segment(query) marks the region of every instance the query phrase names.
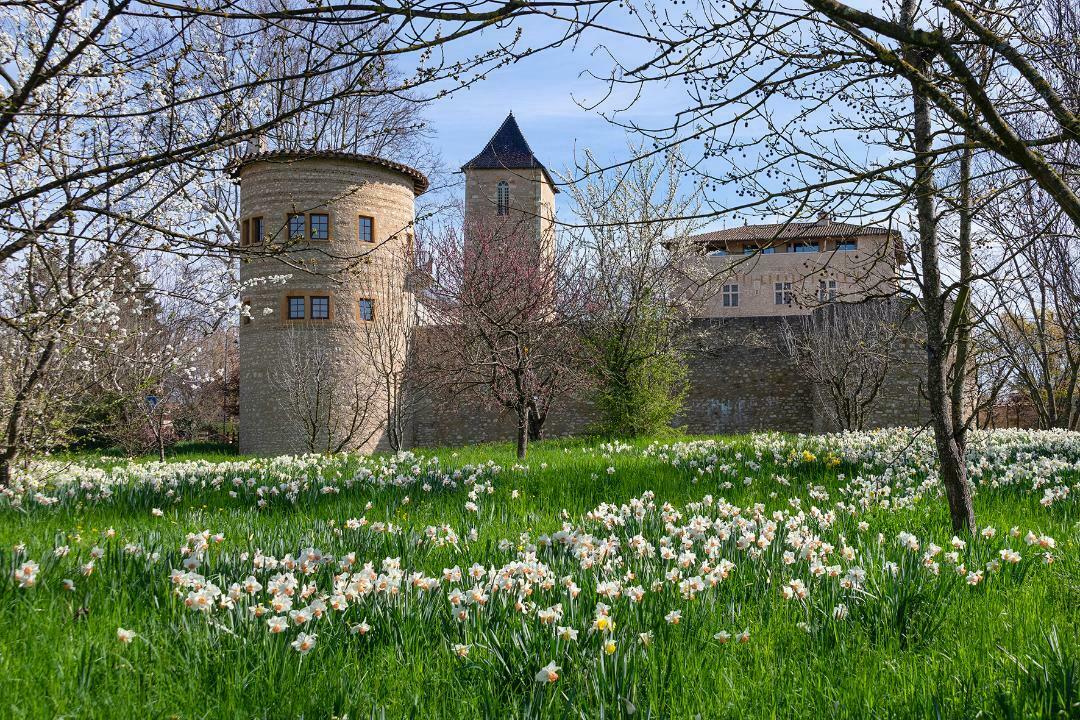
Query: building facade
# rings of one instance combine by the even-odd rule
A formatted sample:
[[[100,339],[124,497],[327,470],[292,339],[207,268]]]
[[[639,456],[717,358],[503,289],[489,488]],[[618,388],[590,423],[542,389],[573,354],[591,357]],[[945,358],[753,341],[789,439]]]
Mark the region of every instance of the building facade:
[[[244,158],[232,169],[240,184],[243,305],[240,333],[240,448],[243,453],[273,454],[344,449],[366,451],[388,448],[378,412],[360,413],[356,407],[362,394],[378,406],[393,400],[372,381],[371,343],[387,344],[403,357],[395,324],[377,321],[410,308],[414,199],[427,189],[427,178],[412,168],[379,158],[330,152],[263,153]],[[811,385],[779,348],[780,328],[792,316],[806,315],[827,304],[890,295],[896,288],[897,267],[902,258],[898,236],[888,230],[821,219],[817,222],[743,226],[692,237],[708,272],[721,279],[715,293],[701,299],[695,334],[706,339],[689,356],[690,390],[684,411],[674,422],[693,433],[729,433],[771,429],[805,433],[832,429]],[[527,143],[514,116],[509,115],[482,151],[464,165],[466,244],[469,226],[493,224],[526,233],[541,252],[554,252],[556,183]],[[437,391],[411,421],[404,438],[406,446],[456,445],[514,438],[516,419],[480,401]],[[920,395],[921,348],[910,347],[892,371],[871,425],[921,424],[926,414]],[[562,398],[544,428],[549,436],[585,433],[597,418],[587,395]]]
[[[897,233],[879,227],[837,222],[823,215],[815,222],[749,225],[707,233],[690,238],[692,244],[701,249],[702,259],[710,274],[718,278],[718,290],[702,300],[701,317],[761,317],[805,315],[830,302],[855,302],[871,298],[893,296],[898,289],[898,267],[903,260],[901,243]]]
[[[405,287],[405,272],[412,250],[415,197],[427,189],[428,179],[412,168],[374,157],[341,153],[267,153],[245,156],[232,170],[240,185],[240,243],[246,251],[240,267],[242,310],[239,333],[240,363],[240,449],[243,453],[274,454],[345,449],[368,451],[387,447],[378,427],[380,398],[368,354],[355,349],[369,338],[380,317],[412,299]]]

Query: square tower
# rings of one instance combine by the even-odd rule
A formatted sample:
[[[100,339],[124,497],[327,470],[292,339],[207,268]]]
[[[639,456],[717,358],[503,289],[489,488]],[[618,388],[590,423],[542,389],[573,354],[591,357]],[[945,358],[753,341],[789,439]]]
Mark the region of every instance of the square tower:
[[[462,166],[466,182],[465,215],[466,228],[504,228],[507,233],[521,232],[536,240],[536,249],[550,256],[554,256],[555,242],[555,195],[558,191],[547,169],[535,156],[511,112],[480,153]]]

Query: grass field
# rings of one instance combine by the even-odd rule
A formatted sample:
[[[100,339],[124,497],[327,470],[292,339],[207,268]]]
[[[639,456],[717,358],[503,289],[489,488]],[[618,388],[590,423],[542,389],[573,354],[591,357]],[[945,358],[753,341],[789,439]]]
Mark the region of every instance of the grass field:
[[[533,447],[526,465],[517,464],[508,445],[401,456],[259,459],[183,456],[167,464],[72,457],[36,462],[0,500],[0,717],[358,718],[599,717],[667,718],[1080,717],[1080,434],[1004,431],[976,436],[970,452],[980,533],[953,538],[924,435],[894,431],[818,438],[765,435],[658,443],[543,442]]]

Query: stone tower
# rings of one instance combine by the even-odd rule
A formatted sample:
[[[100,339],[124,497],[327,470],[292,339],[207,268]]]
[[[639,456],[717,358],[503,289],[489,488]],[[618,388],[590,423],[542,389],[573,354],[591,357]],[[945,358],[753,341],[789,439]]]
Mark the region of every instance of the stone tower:
[[[550,253],[554,252],[555,236],[555,195],[558,191],[548,171],[535,155],[523,135],[511,112],[480,153],[462,166],[466,182],[465,217],[467,227],[479,223],[496,222],[522,226],[529,235],[536,238],[539,248]]]
[[[395,332],[393,324],[382,323],[412,297],[406,289],[406,274],[411,266],[415,197],[427,190],[428,180],[416,169],[376,157],[336,152],[267,152],[248,155],[231,168],[240,185],[240,243],[245,251],[240,270],[243,309],[240,326],[240,447],[241,453],[274,454],[343,449],[366,451],[385,448],[385,438],[375,430],[384,414],[370,398],[376,375],[358,345]]]

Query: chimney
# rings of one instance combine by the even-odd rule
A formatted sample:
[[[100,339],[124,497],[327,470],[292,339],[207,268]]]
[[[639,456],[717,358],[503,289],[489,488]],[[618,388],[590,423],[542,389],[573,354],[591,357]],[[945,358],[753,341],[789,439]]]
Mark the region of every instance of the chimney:
[[[818,212],[817,224],[828,224],[832,222],[832,215],[824,211]]]

